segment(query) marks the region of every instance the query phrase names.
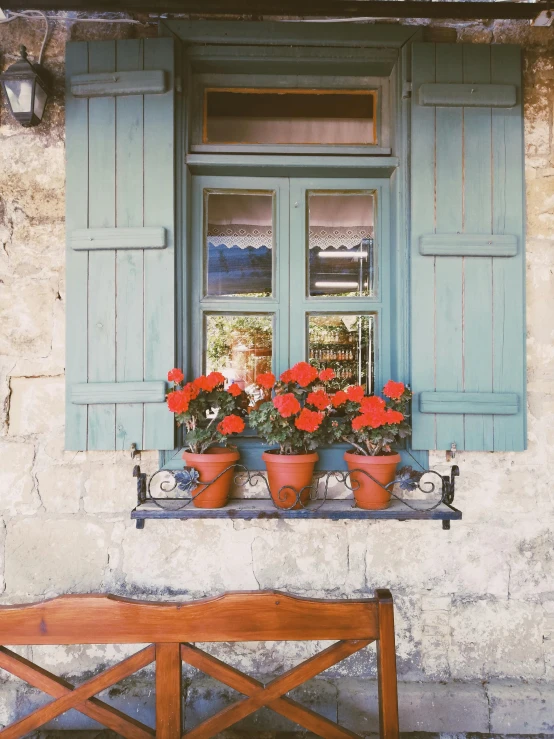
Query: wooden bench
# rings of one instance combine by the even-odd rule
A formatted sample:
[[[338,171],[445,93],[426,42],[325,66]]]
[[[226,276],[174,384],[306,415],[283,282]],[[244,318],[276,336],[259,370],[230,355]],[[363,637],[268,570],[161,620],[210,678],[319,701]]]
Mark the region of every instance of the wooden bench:
[[[52,701],[0,731],[1,739],[18,739],[70,709],[75,709],[128,739],[182,739],[208,739],[265,706],[318,735],[330,739],[347,739],[357,735],[294,701],[285,694],[371,643],[377,640],[380,736],[384,739],[398,739],[398,716],[393,601],[389,590],[377,590],[374,599],[336,601],[304,599],[273,591],[230,593],[214,598],[183,603],[138,601],[107,595],[64,596],[36,604],[0,607],[0,634],[2,643],[12,645],[147,644],[145,648],[76,687],[4,647],[0,647],[0,667],[53,697]],[[197,642],[282,641],[332,640],[336,643],[265,685],[192,645]],[[182,727],[182,660],[246,696],[183,734]],[[93,696],[155,661],[156,667],[156,730],[152,729]]]

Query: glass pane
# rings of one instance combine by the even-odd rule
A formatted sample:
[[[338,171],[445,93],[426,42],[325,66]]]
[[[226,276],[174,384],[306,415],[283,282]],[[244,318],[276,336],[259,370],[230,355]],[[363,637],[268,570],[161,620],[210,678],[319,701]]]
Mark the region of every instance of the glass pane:
[[[261,89],[205,89],[204,124],[204,143],[251,144],[283,144],[366,145],[376,143],[375,120],[376,91],[367,90],[327,90]]]
[[[309,296],[334,296],[349,297],[370,296],[374,295],[374,197],[373,193],[347,192],[309,192],[308,197],[308,256]]]
[[[41,121],[47,99],[46,93],[37,81],[35,89],[34,110],[35,116]]]
[[[30,113],[32,110],[32,102],[33,82],[28,80],[23,80],[13,79],[5,82],[5,87],[13,113],[22,113],[26,112]]]
[[[250,394],[254,393],[255,388],[251,387],[259,373],[271,372],[272,364],[273,332],[273,321],[270,315],[256,314],[224,315],[223,314],[205,316],[205,362],[206,372],[219,371],[226,377],[226,387],[235,382]]]
[[[361,384],[369,395],[374,389],[374,315],[370,314],[354,315],[355,314],[336,315],[310,314],[308,318],[309,338],[309,360],[319,368],[330,367],[334,369],[338,380],[344,385]]]
[[[247,297],[268,297],[272,295],[272,273],[274,192],[218,192],[206,191],[204,203],[205,213],[205,267],[206,279],[205,292],[206,296]]]

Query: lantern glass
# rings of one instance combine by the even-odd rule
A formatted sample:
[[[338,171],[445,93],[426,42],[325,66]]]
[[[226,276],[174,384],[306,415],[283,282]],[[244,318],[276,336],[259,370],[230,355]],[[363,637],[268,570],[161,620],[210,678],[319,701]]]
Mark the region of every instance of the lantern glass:
[[[25,113],[30,114],[32,111],[32,99],[33,95],[34,79],[13,79],[11,80],[5,80],[4,84],[11,108],[13,113]]]
[[[39,121],[41,120],[43,115],[47,99],[47,93],[43,88],[38,80],[37,80],[35,84],[34,110],[34,114]]]

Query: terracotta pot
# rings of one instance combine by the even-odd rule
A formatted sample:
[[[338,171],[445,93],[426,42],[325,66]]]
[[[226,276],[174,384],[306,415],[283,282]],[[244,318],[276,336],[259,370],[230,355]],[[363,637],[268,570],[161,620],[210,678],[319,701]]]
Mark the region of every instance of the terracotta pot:
[[[240,452],[228,448],[214,447],[201,454],[196,454],[185,451],[183,455],[186,465],[199,471],[199,482],[208,482],[214,479],[228,467],[237,463],[240,457]],[[226,505],[234,475],[234,470],[232,467],[214,483],[206,488],[200,486],[192,493],[194,506],[200,508],[220,508]]]
[[[282,455],[272,451],[263,452],[262,457],[266,465],[271,496],[276,508],[296,510],[302,507],[300,502],[295,503],[299,491],[300,493],[300,500],[304,505],[308,501],[312,482],[314,467],[319,458],[317,453],[294,455]]]
[[[350,471],[355,470],[363,470],[385,486],[394,480],[397,466],[401,459],[399,454],[388,456],[367,456],[346,452],[344,458]],[[390,493],[365,474],[353,472],[350,477],[356,504],[360,508],[368,510],[378,510],[387,508],[390,504]]]

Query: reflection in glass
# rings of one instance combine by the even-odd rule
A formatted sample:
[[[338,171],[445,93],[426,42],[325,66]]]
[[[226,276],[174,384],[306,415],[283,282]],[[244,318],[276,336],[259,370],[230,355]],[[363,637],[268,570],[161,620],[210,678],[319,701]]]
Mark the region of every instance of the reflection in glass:
[[[344,385],[359,384],[363,386],[368,394],[373,392],[374,382],[374,315],[370,314],[356,315],[352,314],[336,315],[311,314],[308,319],[309,339],[309,360],[319,368],[329,367],[333,368],[339,381]]]
[[[376,92],[369,90],[332,90],[264,89],[205,89],[205,113],[203,143],[250,144],[367,145],[376,143],[375,111]]]
[[[247,297],[269,297],[272,293],[273,209],[273,192],[218,192],[206,191],[204,203],[205,213],[205,252],[206,296]]]
[[[206,315],[205,322],[205,340],[204,344],[206,372],[220,371],[226,378],[226,387],[235,382],[250,394],[254,392],[253,384],[257,375],[272,371],[273,324],[272,317],[268,315],[252,314],[232,315],[228,314]]]
[[[310,192],[308,196],[308,256],[309,296],[336,296],[349,297],[370,296],[374,295],[374,197],[373,193],[347,192]]]

